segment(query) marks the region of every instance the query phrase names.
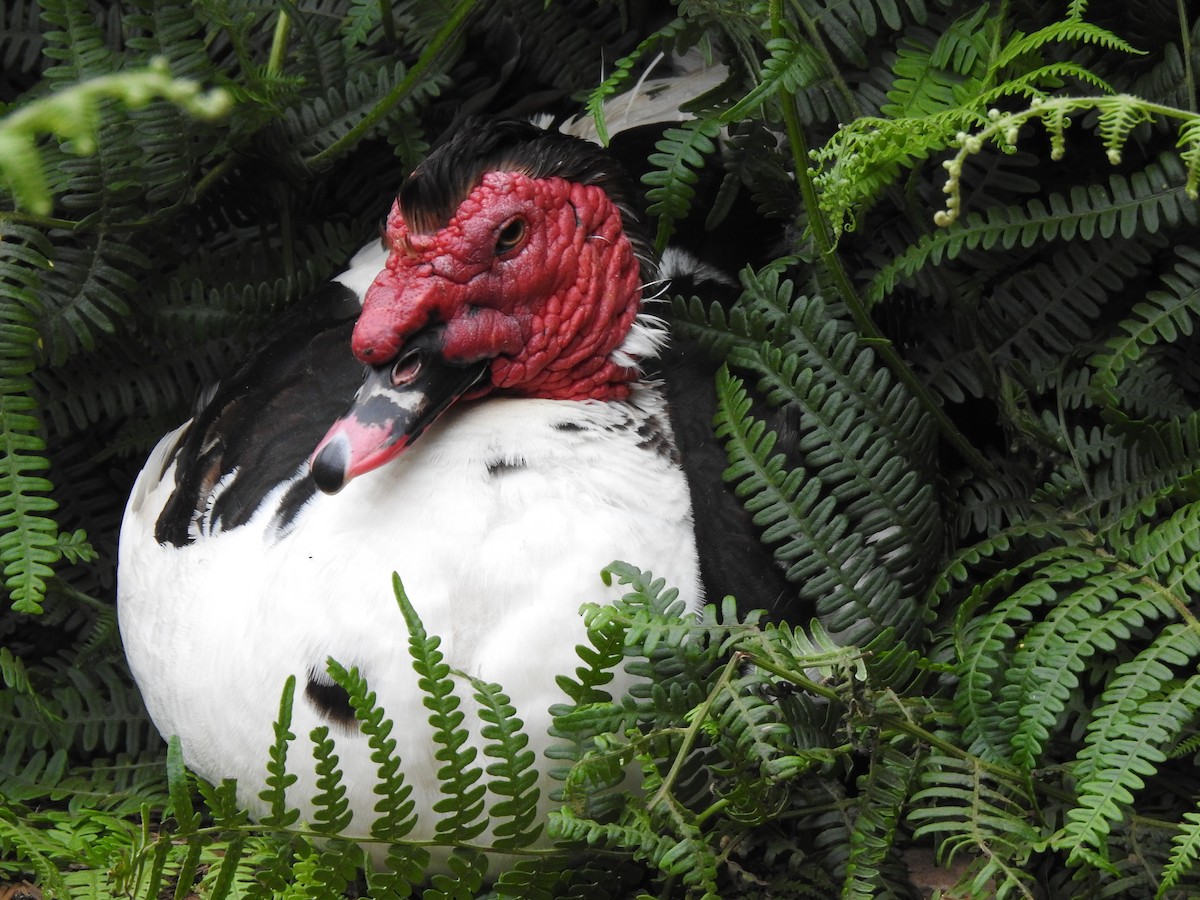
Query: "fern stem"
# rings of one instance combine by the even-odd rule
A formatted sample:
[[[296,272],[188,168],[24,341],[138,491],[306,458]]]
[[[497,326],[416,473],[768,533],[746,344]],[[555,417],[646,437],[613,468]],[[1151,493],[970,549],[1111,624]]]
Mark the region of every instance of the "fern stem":
[[[917,377],[889,340],[878,328],[872,319],[840,259],[827,222],[821,211],[816,186],[808,165],[809,151],[791,93],[783,90],[780,95],[783,118],[794,165],[796,178],[808,221],[822,263],[850,312],[862,336],[869,342],[891,370],[908,389],[932,418],[943,435],[972,469],[985,476],[994,475],[994,468],[952,422],[940,403]],[[773,38],[782,36],[781,0],[771,0],[770,12]]]
[[[1176,4],[1179,20],[1181,43],[1181,53],[1184,66],[1185,84],[1190,110],[1194,112],[1198,111],[1196,88],[1192,58],[1192,48],[1189,24],[1187,14],[1187,5],[1185,0],[1177,0]]]
[[[284,58],[286,54],[291,22],[289,15],[285,10],[280,10],[276,22],[267,64],[267,77],[278,77],[282,72]]]
[[[875,719],[877,724],[936,748],[946,755],[972,762],[997,777],[1022,783],[1026,782],[1026,776],[1017,770],[984,761],[963,748],[940,737],[908,719],[886,713],[877,713]],[[737,655],[742,663],[748,662],[808,692],[841,704],[845,698],[835,689],[814,682],[799,672],[774,664],[766,659],[746,651],[740,651]],[[1053,789],[1047,787],[1046,792],[1058,797]],[[1059,799],[1071,799],[1070,795],[1064,793]]]
[[[27,225],[34,227],[48,229],[56,228],[73,231],[78,228],[80,223],[74,220],[64,219],[16,210],[0,211],[0,226],[9,223]]]
[[[810,44],[817,49],[825,63],[826,71],[854,118],[861,116],[861,108],[857,98],[847,83],[838,65],[821,34],[813,17],[808,14],[802,3],[791,0],[791,5],[794,13],[803,26]],[[773,34],[776,38],[780,34]]]
[[[389,45],[396,46],[397,42],[397,37],[391,4],[390,0],[379,0],[380,16],[385,38]]]
[[[327,148],[305,159],[305,164],[311,169],[317,170],[328,166],[337,158],[351,149],[395,107],[408,97],[441,57],[443,53],[459,34],[479,0],[460,0],[444,25],[433,38],[403,79],[356,125]]]
[[[704,726],[708,722],[709,714],[719,695],[731,685],[734,675],[747,659],[740,653],[733,653],[720,676],[708,693],[704,703],[696,711],[692,718],[679,749],[676,753],[669,771],[649,804],[649,809],[654,809],[661,803],[669,801],[670,792],[678,777],[683,766]]]

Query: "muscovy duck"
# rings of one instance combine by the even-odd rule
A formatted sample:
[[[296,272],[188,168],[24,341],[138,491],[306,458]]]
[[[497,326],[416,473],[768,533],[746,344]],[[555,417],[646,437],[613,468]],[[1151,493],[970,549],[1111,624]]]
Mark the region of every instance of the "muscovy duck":
[[[509,120],[458,132],[405,180],[381,241],[362,249],[345,272],[301,307],[273,341],[221,385],[202,412],[158,443],[133,488],[122,527],[119,566],[119,617],[126,653],[152,718],[163,735],[178,735],[187,765],[208,779],[237,778],[241,803],[258,813],[281,690],[288,675],[297,677],[293,759],[305,760],[307,733],[317,725],[332,725],[354,815],[351,834],[366,834],[374,816],[376,767],[344,696],[325,674],[327,657],[359,668],[398,727],[393,733],[422,818],[414,839],[433,836],[437,759],[390,580],[394,570],[452,667],[504,686],[541,756],[552,704],[563,700],[554,676],[572,670],[584,633],[579,604],[617,596],[600,580],[600,569],[617,558],[632,562],[675,584],[691,609],[703,601],[690,495],[660,384],[641,375],[664,341],[664,324],[645,303],[674,274],[722,280],[674,253],[658,267],[635,211],[632,189],[607,153],[591,142]],[[301,762],[288,797],[309,817],[316,775]]]

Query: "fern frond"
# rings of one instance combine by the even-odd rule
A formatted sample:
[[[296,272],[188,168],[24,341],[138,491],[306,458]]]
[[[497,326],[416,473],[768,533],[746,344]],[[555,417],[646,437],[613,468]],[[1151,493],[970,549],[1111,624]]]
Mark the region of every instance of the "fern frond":
[[[642,181],[650,188],[646,194],[648,202],[647,213],[659,219],[655,243],[660,251],[664,249],[673,231],[675,221],[685,218],[695,195],[694,186],[698,179],[697,171],[705,166],[705,156],[715,153],[714,141],[721,128],[720,122],[710,118],[693,119],[680,128],[667,128],[655,145],[656,151],[647,160],[654,168],[643,176]]]
[[[742,273],[744,314],[729,321],[735,334],[744,327],[747,337],[765,336],[770,342],[736,341],[727,352],[729,364],[757,375],[766,400],[798,418],[793,461],[774,451],[776,438],[764,421],[749,415],[752,401],[739,380],[724,371],[718,375],[718,437],[725,440],[730,466],[725,472],[768,542],[802,596],[813,600],[826,627],[848,642],[866,645],[876,631],[895,625],[899,640],[909,641],[922,626],[907,601],[925,577],[938,515],[919,462],[929,426],[903,387],[895,383],[835,311],[817,299],[791,296],[793,286],[775,271]]]
[[[634,68],[647,54],[663,45],[670,45],[687,28],[684,18],[676,17],[646,37],[628,54],[614,62],[614,71],[590,92],[586,104],[586,110],[594,121],[599,142],[607,147],[610,140],[604,106],[632,76]]]
[[[857,814],[849,839],[850,849],[841,897],[851,900],[876,898],[882,885],[882,862],[894,851],[903,812],[909,801],[913,786],[921,767],[920,759],[914,760],[911,754],[893,746],[883,746],[874,751],[868,773],[859,780],[860,793],[856,801]]]
[[[990,207],[984,214],[972,213],[961,224],[957,222],[926,235],[877,273],[864,293],[873,304],[890,294],[899,281],[910,277],[926,265],[957,257],[966,250],[1023,247],[1032,247],[1039,241],[1108,238],[1118,234],[1128,238],[1143,229],[1152,233],[1163,227],[1200,222],[1200,214],[1179,185],[1184,180],[1178,157],[1168,153],[1128,178],[1117,174],[1111,175],[1107,189],[1099,185],[1073,187],[1068,196],[1051,193],[1046,202],[1031,200],[1023,207]]]
[[[1170,896],[1172,891],[1186,874],[1195,871],[1197,862],[1200,857],[1200,812],[1193,811],[1182,814],[1184,821],[1178,834],[1175,835],[1169,863],[1162,871],[1162,878],[1155,895],[1156,899]]]
[[[915,825],[914,838],[933,837],[937,842],[938,859],[946,866],[961,853],[972,860],[958,880],[958,888],[968,892],[968,896],[1020,897],[1033,900],[1032,876],[1025,868],[1041,835],[1028,821],[1033,799],[1009,785],[999,783],[976,760],[939,756],[928,761],[920,771],[921,789],[913,795],[907,819]]]
[[[36,403],[30,397],[14,392],[0,396],[0,530],[0,562],[3,566],[6,587],[14,610],[23,613],[41,612],[47,579],[52,575],[52,567],[61,557],[58,541],[58,525],[49,515],[58,507],[48,495],[51,483],[39,474],[49,469],[49,462],[43,455],[46,446],[40,435],[42,430],[36,415]],[[21,391],[23,378],[7,378],[4,387]]]
[[[988,349],[998,358],[1012,361],[1027,371],[1032,384],[1039,385],[1062,368],[1063,359],[1092,341],[1106,300],[1113,296],[1149,262],[1149,254],[1132,242],[1094,240],[1070,243],[1055,251],[1047,261],[1027,266],[1009,278],[1003,278],[979,305],[977,324],[987,335]]]
[[[1132,55],[1139,55],[1143,53],[1109,30],[1083,20],[1075,15],[1070,15],[1067,19],[1056,22],[1027,34],[1016,32],[996,57],[994,65],[999,69],[1011,65],[1024,55],[1038,51],[1053,43],[1069,42],[1079,44],[1088,44]]]
[[[1171,616],[1174,610],[1158,591],[1140,579],[1137,572],[1120,568],[1093,573],[1080,588],[1061,597],[1043,620],[1035,623],[1022,637],[1007,672],[1008,682],[1001,691],[1003,709],[1015,711],[1004,727],[1009,731],[1014,763],[1027,771],[1037,767],[1057,720],[1080,683],[1080,674],[1094,653],[1114,651],[1119,640],[1129,640],[1134,629]]]
[[[957,106],[956,88],[962,83],[962,74],[958,71],[946,69],[933,63],[934,48],[910,35],[902,41],[897,49],[897,57],[892,66],[893,80],[887,94],[887,102],[879,111],[886,117],[897,120],[932,116]]]
[[[997,573],[976,587],[958,610],[955,621],[955,642],[957,650],[959,682],[955,695],[955,705],[964,724],[963,740],[970,752],[991,763],[1011,763],[1009,710],[999,702],[1004,673],[1010,664],[1010,655],[1018,642],[1018,630],[1031,621],[1035,610],[1056,602],[1062,587],[1097,575],[1107,568],[1106,561],[1088,548],[1066,545],[1041,552]],[[997,591],[1007,592],[984,615],[976,617],[974,611],[979,603]],[[1035,576],[1020,584],[1014,583],[1027,572],[1036,572]]]
[[[475,762],[478,750],[466,745],[469,733],[462,726],[465,715],[459,708],[462,702],[456,693],[449,666],[438,649],[442,639],[427,634],[415,609],[408,598],[398,575],[393,575],[393,586],[395,595],[409,631],[409,650],[423,695],[422,703],[430,712],[429,721],[433,731],[433,741],[439,746],[434,757],[443,763],[437,772],[442,797],[432,805],[433,811],[443,814],[435,827],[436,834],[446,840],[462,844],[476,837],[487,827],[484,811],[485,786],[479,783],[484,772]]]
[[[327,663],[327,671],[334,682],[346,690],[350,705],[354,711],[360,732],[366,736],[371,752],[371,759],[377,766],[376,783],[373,790],[380,798],[374,808],[380,815],[372,822],[371,835],[393,841],[398,841],[408,834],[416,824],[415,802],[411,797],[413,787],[407,783],[401,766],[402,762],[395,752],[396,740],[390,736],[394,726],[393,722],[377,704],[375,692],[369,690],[367,683],[357,668],[346,669],[332,658]]]
[[[1200,706],[1200,675],[1194,674],[1181,681],[1175,673],[1178,667],[1193,669],[1200,653],[1200,635],[1192,624],[1174,623],[1165,626],[1149,647],[1117,669],[1097,703],[1084,746],[1073,768],[1079,804],[1067,810],[1062,836],[1055,842],[1069,853],[1070,861],[1082,861],[1088,851],[1102,851],[1113,824],[1121,820],[1133,799],[1133,792],[1141,789],[1166,758],[1164,748],[1175,740]]]
[[[40,163],[41,156],[36,142],[42,135],[52,134],[69,143],[73,151],[82,154],[94,153],[97,147],[96,133],[101,124],[105,98],[114,98],[129,106],[140,107],[156,96],[167,98],[198,117],[214,118],[227,113],[229,102],[224,92],[202,93],[199,85],[189,80],[172,78],[164,63],[144,70],[99,75],[51,95],[30,102],[0,119],[0,183],[7,188],[19,205],[38,215],[48,215],[52,208],[51,189]],[[92,49],[73,48],[79,70],[109,71],[107,52],[85,25],[79,25],[89,34],[81,43]],[[47,39],[76,34],[72,31],[47,33]],[[71,10],[71,21],[78,25],[78,10]],[[65,67],[59,66],[47,71],[47,78]],[[47,48],[47,55],[65,55],[55,49]]]
[[[497,761],[487,767],[486,772],[491,777],[487,785],[488,792],[501,798],[490,806],[488,815],[494,837],[493,845],[498,848],[530,846],[540,835],[545,825],[537,821],[540,792],[537,786],[538,773],[533,752],[527,749],[529,738],[522,730],[523,725],[509,699],[498,686],[472,677],[470,681],[479,707],[478,715],[485,724],[481,732],[483,738],[491,742],[483,746],[483,754]]]
[[[38,3],[27,0],[18,0],[0,8],[0,68],[8,72],[29,72],[34,70],[41,57],[43,42],[42,29],[38,26],[40,10]]]
[[[347,790],[344,784],[334,741],[329,736],[329,727],[322,725],[310,731],[313,755],[316,762],[315,770],[317,775],[316,784],[317,791],[312,798],[314,809],[314,819],[312,826],[315,831],[329,835],[336,835],[345,831],[350,825],[352,816],[346,796]]]
[[[1192,333],[1196,318],[1200,316],[1200,252],[1185,245],[1179,245],[1174,248],[1176,263],[1170,272],[1164,272],[1160,279],[1165,289],[1147,292],[1144,301],[1134,305],[1129,315],[1118,324],[1124,334],[1106,341],[1105,348],[1092,356],[1088,363],[1096,369],[1091,384],[1095,394],[1106,406],[1113,407],[1118,403],[1115,393],[1118,382],[1125,371],[1138,363],[1151,348],[1163,342],[1171,342]]]
[[[919,21],[926,16],[926,8],[923,0],[906,0],[902,3],[897,0],[851,0],[835,3],[824,3],[808,1],[803,4],[806,15],[810,16],[815,26],[844,57],[856,66],[863,67],[867,65],[866,48],[870,39],[886,29],[899,29],[903,22],[905,7],[909,16]]]
[[[477,896],[483,885],[487,870],[487,858],[482,854],[475,851],[456,848],[446,861],[450,872],[434,874],[430,882],[430,887],[422,894],[423,900],[468,900]]]
[[[264,790],[258,795],[269,806],[270,812],[261,818],[265,824],[281,829],[289,827],[299,820],[300,810],[289,807],[286,794],[287,788],[297,781],[298,776],[287,771],[287,760],[289,744],[297,737],[290,729],[296,681],[295,676],[289,676],[282,691],[279,716],[273,726],[275,740],[270,749]]]

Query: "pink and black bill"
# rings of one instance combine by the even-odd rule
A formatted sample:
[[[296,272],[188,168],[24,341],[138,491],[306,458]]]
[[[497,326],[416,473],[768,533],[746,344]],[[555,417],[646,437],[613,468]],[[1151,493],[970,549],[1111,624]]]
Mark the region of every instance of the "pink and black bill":
[[[310,460],[311,473],[318,488],[326,493],[337,493],[352,479],[381,466],[397,456],[452,404],[487,376],[490,360],[486,359],[465,363],[447,360],[442,353],[443,326],[434,326],[423,330],[408,341],[394,360],[388,364],[369,368],[364,381],[349,409],[336,421],[314,451]]]

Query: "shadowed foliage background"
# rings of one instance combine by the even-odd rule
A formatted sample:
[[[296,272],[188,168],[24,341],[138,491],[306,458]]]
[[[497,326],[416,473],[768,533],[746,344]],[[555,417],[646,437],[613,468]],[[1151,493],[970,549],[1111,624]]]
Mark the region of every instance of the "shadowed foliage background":
[[[930,848],[954,871],[956,897],[1194,897],[1200,838],[1197,773],[1200,393],[1194,324],[1200,311],[1196,14],[1185,2],[884,0],[641,3],[521,0],[316,0],[312,2],[11,0],[0,9],[0,544],[7,598],[0,612],[0,882],[28,880],[47,896],[634,897],[913,896],[911,853]],[[123,662],[113,606],[115,544],[124,497],[150,445],[187,416],[195,400],[376,231],[404,172],[471,114],[591,113],[634,85],[657,56],[688,53],[723,60],[729,75],[690,106],[690,121],[613,140],[630,169],[641,173],[659,246],[675,240],[743,271],[732,303],[706,308],[676,285],[674,365],[694,366],[714,425],[686,439],[721,450],[708,489],[737,491],[774,556],[772,623],[717,596],[700,622],[678,618],[669,589],[629,560],[608,570],[629,592],[616,607],[585,610],[592,636],[556,710],[564,804],[547,825],[558,847],[526,851],[486,885],[484,851],[519,848],[533,832],[519,724],[501,688],[456,677],[398,588],[453,772],[444,779],[449,872],[428,873],[429,849],[405,844],[408,787],[387,743],[391,725],[358,675],[331,663],[380,759],[381,841],[394,871],[363,873],[361,849],[332,837],[344,822],[332,744],[314,760],[288,759],[287,694],[270,756],[272,817],[252,824],[234,806],[232,786],[197,784],[150,726]],[[488,711],[489,759],[508,792],[475,796],[449,696],[470,691]],[[322,775],[319,822],[298,824],[282,797],[291,770],[314,764]],[[634,697],[609,697],[605,674],[622,664],[646,676]],[[504,848],[471,844],[483,815],[506,825]]]

